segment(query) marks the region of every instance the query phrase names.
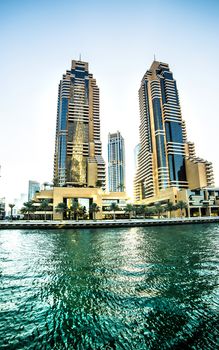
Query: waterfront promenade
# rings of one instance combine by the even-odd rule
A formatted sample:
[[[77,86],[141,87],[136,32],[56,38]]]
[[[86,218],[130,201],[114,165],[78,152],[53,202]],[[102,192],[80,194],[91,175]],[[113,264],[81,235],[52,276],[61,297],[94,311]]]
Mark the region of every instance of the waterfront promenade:
[[[219,216],[214,217],[199,217],[185,218],[145,219],[129,219],[107,220],[78,220],[80,221],[72,220],[66,220],[60,221],[50,220],[44,221],[34,220],[24,221],[26,220],[10,221],[0,221],[0,229],[21,229],[32,228],[30,229],[39,228],[53,229],[62,228],[66,228],[64,229],[73,228],[97,228],[101,227],[105,228],[118,227],[135,227],[158,226],[172,225],[191,224],[216,223],[217,221],[219,224]]]

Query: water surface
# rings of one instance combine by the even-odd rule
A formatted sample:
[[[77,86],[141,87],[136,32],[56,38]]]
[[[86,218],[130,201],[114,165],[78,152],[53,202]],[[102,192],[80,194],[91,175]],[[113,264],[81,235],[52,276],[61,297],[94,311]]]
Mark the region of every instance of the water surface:
[[[140,228],[65,230],[0,230],[0,349],[125,349],[217,349],[219,316],[218,285],[219,269],[219,224],[187,225]]]

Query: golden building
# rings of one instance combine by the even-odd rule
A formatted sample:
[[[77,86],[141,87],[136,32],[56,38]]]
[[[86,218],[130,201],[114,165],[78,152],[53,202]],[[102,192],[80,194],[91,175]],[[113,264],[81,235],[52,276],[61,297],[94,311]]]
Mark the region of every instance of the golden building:
[[[67,70],[59,84],[56,130],[54,165],[54,184],[57,186],[72,186],[83,187],[96,186],[97,181],[102,184],[102,188],[105,189],[105,163],[102,157],[102,146],[100,138],[99,98],[99,89],[92,74],[89,73],[87,62],[78,61],[72,60],[71,70]]]

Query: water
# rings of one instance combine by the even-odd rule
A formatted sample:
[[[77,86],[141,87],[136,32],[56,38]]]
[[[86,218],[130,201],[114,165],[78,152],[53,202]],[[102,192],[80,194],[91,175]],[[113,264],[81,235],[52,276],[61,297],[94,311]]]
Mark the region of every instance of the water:
[[[219,224],[119,229],[63,230],[5,230],[0,232],[0,349],[125,349],[218,349],[217,340],[219,319],[218,282],[219,270],[218,266]]]

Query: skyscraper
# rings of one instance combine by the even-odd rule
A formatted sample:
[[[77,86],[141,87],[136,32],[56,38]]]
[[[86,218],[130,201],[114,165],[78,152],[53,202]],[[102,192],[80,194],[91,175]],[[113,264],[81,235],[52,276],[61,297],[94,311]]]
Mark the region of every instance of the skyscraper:
[[[140,148],[138,156],[138,165],[135,180],[135,199],[138,200],[159,196],[160,192],[168,188],[173,187],[181,189],[210,186],[214,184],[212,167],[211,163],[196,157],[193,143],[187,141],[185,122],[182,119],[178,93],[176,83],[172,73],[169,68],[168,64],[154,61],[149,69],[143,77],[139,91],[140,117]]]
[[[38,182],[29,180],[28,189],[28,201],[31,201],[33,198],[35,194],[35,193],[40,191],[40,183]]]
[[[95,187],[98,180],[102,184],[102,188],[105,189],[105,163],[102,157],[102,145],[100,139],[99,99],[99,89],[92,74],[89,73],[87,62],[78,61],[72,60],[71,70],[67,70],[59,84],[56,131],[55,151],[54,162],[54,185],[59,187],[63,186],[72,187]]]
[[[108,137],[108,179],[109,191],[112,192],[124,192],[125,186],[125,155],[124,140],[122,136],[118,130],[116,133],[109,134]]]

